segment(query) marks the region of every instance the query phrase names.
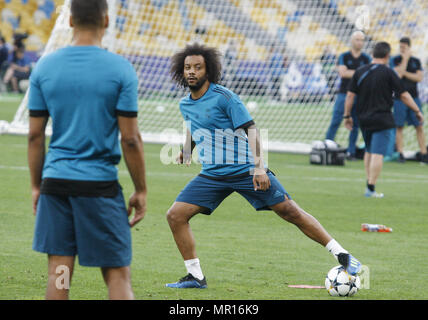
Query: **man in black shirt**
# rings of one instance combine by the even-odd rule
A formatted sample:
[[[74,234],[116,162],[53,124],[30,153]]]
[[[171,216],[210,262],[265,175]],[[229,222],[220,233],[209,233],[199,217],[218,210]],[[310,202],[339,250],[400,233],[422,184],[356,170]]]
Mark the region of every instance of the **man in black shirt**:
[[[373,52],[373,60],[372,64],[364,66],[356,70],[349,85],[346,99],[344,116],[346,129],[351,130],[353,125],[351,114],[355,97],[357,95],[356,111],[360,126],[366,146],[364,161],[367,177],[367,187],[365,195],[367,197],[382,198],[384,194],[375,192],[375,185],[381,171],[389,140],[393,137],[393,130],[395,126],[394,118],[391,110],[393,105],[393,93],[407,106],[414,112],[419,122],[422,123],[424,118],[417,105],[409,93],[404,87],[400,79],[394,71],[387,66],[391,49],[390,45],[385,42],[380,42],[375,45]]]
[[[371,60],[370,56],[362,51],[364,45],[365,37],[363,31],[355,31],[351,37],[351,50],[345,52],[340,55],[337,64],[337,69],[341,79],[339,91],[337,95],[333,110],[332,118],[325,139],[331,140],[335,140],[336,133],[340,126],[342,121],[344,110],[344,106],[346,95],[348,85],[356,69],[364,65],[370,64]],[[356,143],[358,139],[358,121],[354,111],[351,115],[353,118],[353,124],[354,126],[349,135],[349,142],[347,152],[347,158],[351,160],[355,159],[356,147]]]
[[[420,110],[422,105],[418,95],[417,83],[423,80],[423,70],[421,61],[417,58],[412,56],[410,48],[411,42],[407,36],[400,39],[400,54],[391,58],[390,65],[397,73],[401,79],[403,86],[411,95],[417,104]],[[403,154],[403,129],[406,122],[410,125],[414,126],[416,130],[416,134],[422,157],[421,161],[428,164],[428,158],[426,142],[423,126],[416,118],[413,112],[411,112],[397,97],[394,102],[394,117],[397,128],[396,133],[396,144],[397,150],[400,154],[399,162],[404,162],[405,160]]]

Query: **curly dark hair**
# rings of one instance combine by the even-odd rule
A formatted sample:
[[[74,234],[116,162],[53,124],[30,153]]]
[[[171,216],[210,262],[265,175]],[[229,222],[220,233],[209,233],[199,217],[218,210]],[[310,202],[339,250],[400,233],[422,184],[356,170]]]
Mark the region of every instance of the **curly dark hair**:
[[[184,62],[187,56],[199,55],[203,56],[206,66],[207,74],[207,78],[210,83],[219,83],[221,76],[221,53],[217,49],[212,47],[208,47],[198,43],[192,43],[194,44],[189,44],[183,49],[178,52],[171,57],[171,70],[172,78],[179,86],[184,88],[188,86],[183,74],[184,70]]]

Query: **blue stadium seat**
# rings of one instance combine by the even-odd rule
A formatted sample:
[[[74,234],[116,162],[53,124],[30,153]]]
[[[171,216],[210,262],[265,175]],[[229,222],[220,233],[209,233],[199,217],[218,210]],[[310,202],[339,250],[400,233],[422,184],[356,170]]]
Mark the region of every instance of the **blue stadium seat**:
[[[156,8],[160,10],[161,9],[166,5],[168,4],[170,0],[151,0],[151,4]]]

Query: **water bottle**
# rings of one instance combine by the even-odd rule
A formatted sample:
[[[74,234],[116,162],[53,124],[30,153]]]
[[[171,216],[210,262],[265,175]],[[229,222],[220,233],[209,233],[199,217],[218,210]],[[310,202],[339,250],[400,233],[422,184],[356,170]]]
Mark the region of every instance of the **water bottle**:
[[[363,223],[361,226],[361,231],[368,232],[392,232],[392,228],[386,227],[385,225],[375,224],[371,224]]]

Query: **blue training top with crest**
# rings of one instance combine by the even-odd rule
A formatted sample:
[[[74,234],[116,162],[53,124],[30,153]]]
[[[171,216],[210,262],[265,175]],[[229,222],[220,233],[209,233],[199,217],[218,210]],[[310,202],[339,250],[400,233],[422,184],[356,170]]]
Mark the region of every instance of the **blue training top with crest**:
[[[220,85],[211,83],[207,91],[203,96],[196,100],[192,99],[190,94],[180,101],[180,110],[198,150],[199,160],[202,164],[202,169],[201,174],[218,177],[239,175],[249,172],[254,166],[254,160],[250,150],[247,137],[243,128],[245,128],[254,123],[253,119],[238,96],[230,90]]]

